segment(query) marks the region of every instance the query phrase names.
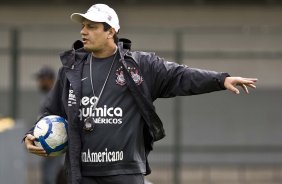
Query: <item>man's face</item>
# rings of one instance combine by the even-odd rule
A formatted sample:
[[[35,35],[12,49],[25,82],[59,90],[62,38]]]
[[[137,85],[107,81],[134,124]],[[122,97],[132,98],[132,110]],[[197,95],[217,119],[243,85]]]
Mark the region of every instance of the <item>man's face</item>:
[[[90,20],[84,20],[82,24],[82,28],[80,34],[81,32],[82,40],[84,45],[84,49],[91,52],[100,52],[104,50],[106,48],[109,41],[108,37],[109,35],[109,31],[104,31],[104,27],[102,23],[89,21]]]
[[[43,93],[48,93],[51,89],[53,85],[54,81],[54,79],[47,77],[41,77],[37,79],[37,82],[39,90]]]

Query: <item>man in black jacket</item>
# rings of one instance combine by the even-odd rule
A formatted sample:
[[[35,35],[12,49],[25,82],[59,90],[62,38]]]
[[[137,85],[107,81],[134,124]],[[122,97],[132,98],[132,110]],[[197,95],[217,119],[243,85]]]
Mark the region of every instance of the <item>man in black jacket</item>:
[[[54,114],[66,118],[69,124],[68,135],[68,150],[66,156],[66,167],[68,182],[74,184],[94,184],[98,183],[133,184],[145,183],[143,175],[150,173],[147,157],[152,148],[152,142],[165,137],[161,122],[154,111],[153,102],[156,98],[190,95],[194,95],[227,89],[237,94],[240,92],[235,86],[240,86],[248,93],[248,87],[255,88],[256,79],[237,77],[231,77],[226,73],[195,69],[165,61],[153,53],[143,52],[132,52],[129,48],[129,42],[117,42],[117,34],[120,28],[117,14],[113,9],[103,4],[97,4],[90,7],[85,14],[75,13],[71,15],[71,19],[82,24],[81,35],[83,40],[75,42],[73,49],[65,52],[60,56],[63,66],[59,71],[58,77],[54,87],[45,103],[43,116]],[[29,152],[37,155],[48,156],[43,149],[34,146],[34,137],[31,129],[24,140]]]

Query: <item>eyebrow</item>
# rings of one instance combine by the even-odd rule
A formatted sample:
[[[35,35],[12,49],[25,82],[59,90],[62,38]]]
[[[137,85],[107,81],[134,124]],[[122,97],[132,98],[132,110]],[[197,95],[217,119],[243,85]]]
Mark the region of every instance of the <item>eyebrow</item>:
[[[87,25],[85,24],[89,25],[93,25],[98,24],[101,22],[97,22],[89,21],[86,20],[82,22],[82,25]]]

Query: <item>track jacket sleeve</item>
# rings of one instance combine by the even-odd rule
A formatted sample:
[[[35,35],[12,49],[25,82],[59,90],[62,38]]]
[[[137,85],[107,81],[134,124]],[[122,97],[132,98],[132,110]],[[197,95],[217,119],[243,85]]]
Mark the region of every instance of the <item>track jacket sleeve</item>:
[[[66,120],[66,114],[65,112],[63,103],[64,93],[63,91],[65,83],[63,82],[64,78],[62,75],[63,75],[62,68],[61,68],[58,73],[58,76],[56,81],[53,87],[46,97],[43,108],[43,112],[41,112],[41,117],[43,117],[49,115],[57,115],[65,118]]]
[[[143,55],[141,59],[143,67],[145,68],[144,74],[143,74],[145,78],[150,77],[149,81],[149,87],[151,91],[153,101],[157,98],[165,98],[177,96],[195,95],[199,94],[208,93],[213,91],[224,90],[224,79],[230,75],[227,73],[223,73],[193,68],[190,68],[184,65],[180,65],[176,63],[172,62],[168,62],[152,53],[148,53],[150,54]]]

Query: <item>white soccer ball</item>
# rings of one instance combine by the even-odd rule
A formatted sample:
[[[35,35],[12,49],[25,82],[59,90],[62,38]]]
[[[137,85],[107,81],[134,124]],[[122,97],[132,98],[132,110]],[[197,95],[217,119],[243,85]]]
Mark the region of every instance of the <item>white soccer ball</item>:
[[[34,142],[36,146],[42,147],[46,152],[47,152],[48,156],[57,156],[62,154],[66,151],[67,147],[67,143],[68,139],[67,132],[68,125],[67,121],[63,118],[59,116],[54,115],[51,115],[44,117],[37,122],[34,129],[34,135],[36,139]]]

